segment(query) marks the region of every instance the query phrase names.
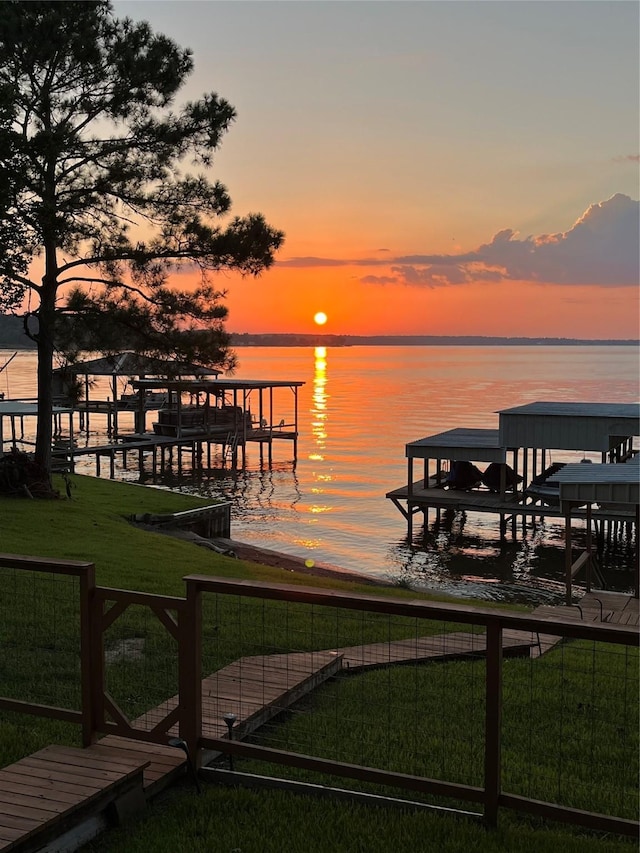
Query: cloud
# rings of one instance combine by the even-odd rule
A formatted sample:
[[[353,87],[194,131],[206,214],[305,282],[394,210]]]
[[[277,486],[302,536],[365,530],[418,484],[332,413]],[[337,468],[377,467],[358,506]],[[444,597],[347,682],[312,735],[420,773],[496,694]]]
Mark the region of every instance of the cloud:
[[[372,285],[400,282],[413,286],[435,287],[449,285],[462,285],[479,282],[524,281],[563,285],[590,285],[610,287],[638,286],[640,275],[640,203],[625,195],[617,194],[605,201],[593,204],[567,231],[519,238],[517,231],[507,228],[496,233],[491,240],[472,251],[455,255],[417,254],[385,258],[335,259],[317,258],[294,258],[278,262],[278,266],[289,267],[354,267],[387,267],[385,274],[363,276],[360,281]]]
[[[367,284],[377,284],[382,285],[398,283],[398,279],[394,276],[382,276],[368,275],[359,279],[360,282]]]
[[[632,162],[636,163],[640,162],[640,154],[632,154],[628,155],[623,155],[613,158],[613,162],[619,163],[623,163]]]
[[[349,260],[324,258],[312,257],[301,257],[284,260],[277,262],[279,267],[301,268],[332,267],[349,266],[354,264],[358,265],[362,262]]]
[[[639,203],[621,194],[616,194],[607,201],[591,205],[568,231],[549,235],[544,234],[519,240],[515,233],[507,229],[496,234],[490,243],[479,247],[476,253],[478,260],[488,267],[501,270],[504,279],[523,280],[568,285],[638,286],[639,280],[639,244],[640,208]]]

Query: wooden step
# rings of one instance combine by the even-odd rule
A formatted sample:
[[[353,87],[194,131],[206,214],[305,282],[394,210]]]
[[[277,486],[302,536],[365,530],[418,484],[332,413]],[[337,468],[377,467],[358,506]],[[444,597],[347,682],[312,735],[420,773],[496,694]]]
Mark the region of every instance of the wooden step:
[[[83,749],[59,746],[50,746],[0,770],[0,850],[30,853],[39,849],[50,840],[58,837],[88,818],[103,813],[110,805],[118,817],[144,804],[143,775],[148,759],[142,761],[126,756],[114,756],[95,747]]]

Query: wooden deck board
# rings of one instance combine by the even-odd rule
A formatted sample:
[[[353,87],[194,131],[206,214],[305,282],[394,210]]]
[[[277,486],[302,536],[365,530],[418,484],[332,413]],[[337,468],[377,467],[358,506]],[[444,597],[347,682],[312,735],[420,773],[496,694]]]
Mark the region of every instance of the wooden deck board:
[[[442,660],[486,654],[486,635],[482,633],[462,632],[452,632],[447,634],[415,638],[410,640],[386,642],[338,650],[343,656],[345,668],[358,669],[424,661]],[[519,635],[503,638],[503,650],[511,654],[528,652],[532,640]]]
[[[98,742],[97,746],[110,751],[115,751],[118,757],[128,757],[134,760],[149,762],[143,771],[143,787],[147,795],[156,793],[158,789],[163,787],[185,772],[186,764],[186,758],[183,752],[177,748],[161,744],[154,744],[127,738],[119,735],[107,735]]]
[[[116,762],[113,757],[92,747],[82,750],[69,747],[48,747],[0,771],[0,851],[28,848],[34,850],[59,832],[75,814],[85,816],[89,813],[102,811],[110,801],[142,784],[142,774],[145,763],[121,756]]]
[[[638,625],[638,599],[626,594],[599,590],[585,594],[576,605],[541,605],[532,612],[533,617],[570,619],[590,622],[627,625]],[[562,641],[561,635],[541,634],[538,654],[543,654]],[[537,656],[533,650],[533,656]]]
[[[222,718],[225,713],[234,713],[237,718],[235,730],[245,736],[268,720],[288,707],[300,697],[337,672],[341,667],[341,657],[333,651],[323,652],[299,653],[243,658],[203,680],[203,732],[209,737],[223,737],[228,734]]]

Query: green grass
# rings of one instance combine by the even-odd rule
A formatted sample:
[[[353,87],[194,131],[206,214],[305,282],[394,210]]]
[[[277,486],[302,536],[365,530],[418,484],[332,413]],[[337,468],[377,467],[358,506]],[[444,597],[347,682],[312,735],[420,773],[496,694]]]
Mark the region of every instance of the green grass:
[[[198,797],[192,789],[179,791],[163,802],[155,804],[140,822],[120,828],[85,848],[86,853],[173,853],[185,851],[192,853],[559,853],[628,853],[636,848],[636,844],[555,828],[543,828],[533,823],[506,815],[496,831],[488,831],[467,819],[320,799],[278,791],[254,791],[243,789],[226,789],[205,785],[202,795]]]
[[[560,803],[569,807],[638,819],[638,650],[623,650],[579,641],[556,649],[537,661],[515,659],[504,662],[502,778],[504,792]],[[485,704],[484,700],[484,661],[458,661],[411,667],[395,667],[335,678],[303,699],[305,713],[291,712],[285,721],[261,728],[252,740],[277,749],[481,787],[483,783]],[[326,785],[328,780],[314,772],[236,760],[237,768],[260,774],[281,776]],[[346,786],[395,797],[395,792],[349,781]],[[450,807],[451,801],[428,797],[427,801]],[[331,785],[346,785],[334,778]]]
[[[143,820],[110,834],[90,849],[105,851],[315,851],[388,851],[629,850],[628,842],[523,821],[503,810],[498,832],[488,833],[471,822],[454,818],[316,800],[285,792],[230,790],[207,786],[201,797],[180,787],[152,807]],[[505,664],[504,719],[505,790],[546,799],[555,784],[571,792],[568,804],[632,814],[637,793],[637,656],[613,657],[589,644],[572,643],[537,662],[511,661]],[[477,784],[481,783],[484,663],[472,661],[382,670],[333,680],[314,692],[289,714],[259,733],[263,741],[282,748],[311,748],[313,754]],[[182,596],[184,575],[192,573],[298,584],[415,599],[416,592],[300,575],[233,559],[180,540],[134,527],[126,519],[136,513],[166,513],[204,505],[207,501],[161,490],[74,475],[71,500],[45,501],[0,498],[0,527],[4,552],[95,561],[98,585]],[[77,655],[77,580],[4,570],[0,570],[0,680],[2,694],[75,708],[79,705]],[[335,647],[455,629],[455,625],[350,613],[336,609],[208,594],[205,598],[203,667],[209,673],[242,655]],[[176,692],[175,643],[145,607],[132,607],[106,632],[105,647],[117,655],[108,667],[108,688],[132,717]],[[78,727],[25,715],[0,713],[0,766],[52,743],[79,744]],[[117,656],[123,641],[144,641],[144,655]],[[265,765],[239,761],[239,767],[265,773]],[[610,722],[602,731],[593,731],[603,717]],[[296,774],[274,766],[273,775]],[[311,773],[298,778],[321,781]],[[345,780],[329,780],[344,788]]]

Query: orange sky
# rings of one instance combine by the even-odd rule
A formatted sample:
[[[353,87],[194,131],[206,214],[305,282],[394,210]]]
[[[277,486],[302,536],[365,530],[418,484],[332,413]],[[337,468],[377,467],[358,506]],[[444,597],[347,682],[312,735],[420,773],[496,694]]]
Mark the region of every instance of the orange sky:
[[[516,281],[422,288],[409,285],[370,285],[359,282],[362,269],[346,267],[337,269],[280,269],[276,266],[258,279],[228,278],[229,330],[238,332],[312,333],[367,335],[376,334],[527,336],[638,339],[638,294],[635,288],[623,287],[606,289],[602,287],[545,285]],[[312,319],[317,311],[324,311],[329,318],[320,331]]]
[[[228,289],[229,329],[235,332],[311,332],[315,311],[327,312],[326,334],[458,334],[616,338],[640,338],[638,292],[639,221],[640,5],[626,2],[420,2],[215,2],[114,0],[115,14],[149,21],[152,27],[193,50],[194,70],[182,94],[189,100],[214,90],[236,107],[237,117],[214,160],[211,176],[228,186],[235,216],[258,211],[287,236],[275,266],[255,282],[222,275],[214,284]]]
[[[287,236],[275,267],[255,282],[222,276],[215,285],[228,288],[229,330],[237,332],[312,332],[314,312],[324,310],[330,318],[321,331],[337,334],[459,334],[617,338],[639,338],[638,272],[639,102],[639,4],[620,2],[394,2],[224,3],[115,1],[116,13],[149,20],[152,26],[193,49],[195,67],[184,94],[191,99],[213,89],[232,103],[239,114],[214,160],[212,176],[228,186],[236,216],[257,210]]]

